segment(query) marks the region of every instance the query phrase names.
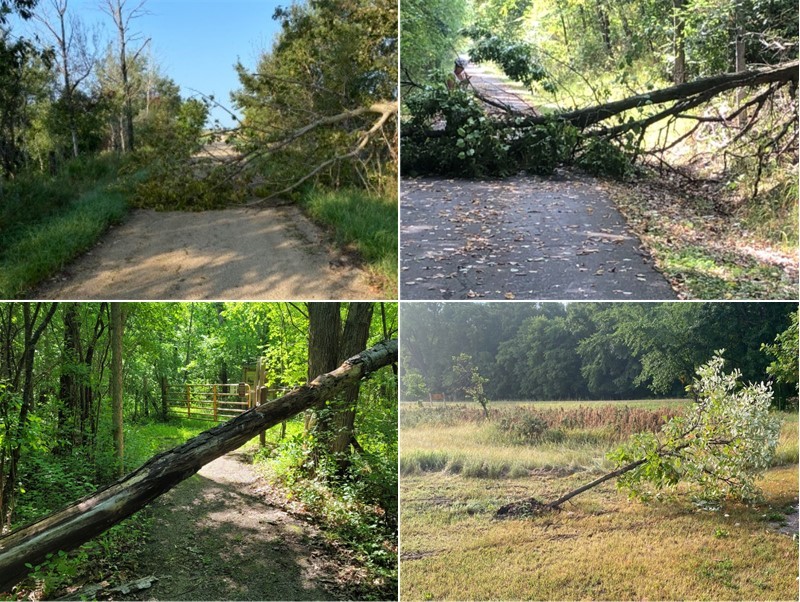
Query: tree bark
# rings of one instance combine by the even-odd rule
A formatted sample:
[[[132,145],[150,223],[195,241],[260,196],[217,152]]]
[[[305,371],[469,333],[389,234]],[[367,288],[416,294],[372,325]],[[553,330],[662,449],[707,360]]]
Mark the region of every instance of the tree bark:
[[[341,471],[349,464],[349,448],[354,438],[354,425],[356,410],[360,389],[360,383],[356,382],[345,390],[338,400],[333,403],[332,430],[331,452],[338,455],[337,460]],[[345,323],[340,353],[341,360],[352,355],[366,346],[374,307],[372,303],[358,302],[349,303],[349,309],[347,319]]]
[[[673,75],[673,83],[678,84],[682,84],[686,82],[686,58],[684,32],[685,28],[685,20],[682,13],[684,0],[673,0],[673,52],[674,56]]]
[[[312,375],[327,372],[337,365],[339,358],[339,350],[341,338],[341,325],[340,302],[313,302],[307,304],[309,321],[308,374],[311,381]],[[325,399],[312,407],[305,417],[305,433],[310,436],[311,446],[311,460],[312,468],[316,468],[323,448],[327,447],[327,443],[330,438],[330,412],[325,411]]]
[[[122,304],[117,302],[110,303],[111,317],[111,386],[112,408],[112,437],[117,458],[119,476],[124,475],[124,446],[123,423],[123,348],[124,310]]]
[[[382,342],[347,360],[341,366],[280,398],[252,409],[229,421],[204,432],[182,445],[155,456],[139,468],[107,487],[49,516],[0,538],[0,591],[6,591],[27,574],[26,563],[37,564],[49,553],[76,547],[121,521],[196,472],[204,465],[244,444],[260,432],[310,407],[334,396],[348,386],[382,367],[397,361],[397,340]]]
[[[735,73],[730,73],[702,78],[686,83],[669,87],[611,102],[550,116],[516,114],[525,117],[523,125],[543,124],[555,119],[568,122],[582,130],[626,111],[642,106],[659,104],[687,99],[701,95],[705,101],[721,93],[738,88],[778,82],[797,82],[799,61],[794,61],[776,66]],[[444,132],[439,133],[431,132],[430,137],[442,136]]]

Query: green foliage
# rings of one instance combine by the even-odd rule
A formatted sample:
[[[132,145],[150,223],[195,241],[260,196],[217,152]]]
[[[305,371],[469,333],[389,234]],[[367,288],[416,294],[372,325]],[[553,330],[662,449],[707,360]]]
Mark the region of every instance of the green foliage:
[[[234,103],[244,114],[237,146],[252,157],[262,156],[262,161],[253,161],[255,169],[273,193],[293,184],[319,166],[335,157],[341,158],[313,175],[314,182],[330,188],[362,187],[385,194],[395,189],[396,158],[392,141],[396,136],[396,123],[390,119],[383,127],[382,134],[367,138],[357,157],[345,159],[374,121],[374,114],[363,114],[328,126],[321,123],[326,118],[395,98],[397,75],[397,4],[389,0],[369,1],[334,0],[327,2],[301,3],[285,8],[277,7],[274,17],[281,22],[281,30],[270,52],[263,54],[253,71],[240,63],[235,67],[243,88],[232,95]],[[316,122],[318,126],[297,137],[294,132]]]
[[[35,581],[41,588],[42,596],[47,599],[60,588],[70,582],[77,575],[82,564],[86,562],[88,555],[83,551],[70,557],[64,550],[59,550],[56,554],[48,553],[44,561],[35,566],[30,563],[24,565],[31,570],[29,577]]]
[[[133,207],[148,208],[164,211],[200,211],[212,209],[220,209],[242,203],[247,197],[246,189],[223,166],[212,167],[175,162],[167,154],[149,158],[147,162],[147,177],[135,187],[131,201]]]
[[[314,220],[332,228],[337,242],[344,248],[353,247],[378,277],[387,296],[394,296],[397,286],[397,200],[395,196],[377,196],[368,194],[358,189],[350,189],[333,190],[313,189],[303,193],[300,202]]]
[[[116,176],[118,164],[113,156],[102,156],[95,158],[83,158],[67,162],[55,178],[43,178],[39,175],[26,174],[11,182],[2,183],[3,202],[0,213],[0,290],[5,298],[13,298],[20,295],[29,287],[62,268],[64,264],[91,246],[109,225],[120,221],[128,208],[121,192],[109,189],[109,182]]]
[[[616,144],[598,137],[590,137],[586,142],[585,146],[576,159],[576,164],[591,174],[601,176],[608,176],[615,178],[622,179],[632,171],[632,156],[624,151]]]
[[[401,3],[402,40],[401,63],[403,73],[410,76],[417,82],[427,82],[434,78],[438,78],[441,72],[452,68],[460,35],[459,34],[467,14],[467,2],[463,0],[408,0]]]
[[[543,67],[537,59],[534,47],[529,44],[513,40],[496,35],[491,31],[476,25],[465,29],[463,33],[474,41],[474,46],[469,49],[470,59],[476,63],[491,61],[499,65],[505,74],[514,81],[523,83],[526,87],[531,88],[535,82],[541,82],[545,90],[552,91],[554,87],[544,79],[548,76]]]
[[[578,141],[578,133],[575,128],[562,122],[555,121],[540,125],[525,125],[521,118],[506,122],[490,119],[474,96],[468,91],[460,89],[448,90],[446,86],[436,84],[415,91],[405,99],[410,117],[402,126],[403,137],[402,169],[404,174],[439,174],[470,178],[489,176],[506,176],[522,171],[533,174],[548,175],[560,164],[569,162]],[[432,129],[437,130],[435,136],[429,136]]]
[[[771,388],[763,384],[739,385],[739,371],[722,372],[724,362],[721,352],[697,370],[697,380],[690,386],[698,400],[685,415],[672,418],[658,434],[644,433],[633,436],[629,442],[608,455],[617,467],[643,459],[644,463],[619,477],[617,486],[627,489],[632,496],[647,499],[657,490],[674,487],[681,481],[693,485],[696,496],[703,500],[717,501],[726,497],[747,500],[757,499],[760,493],[754,481],[769,467],[778,442],[780,423],[769,411],[772,399]]]
[[[798,393],[798,358],[800,354],[798,341],[800,326],[798,322],[798,311],[791,313],[791,320],[787,329],[776,336],[774,344],[762,344],[762,350],[776,359],[767,367],[767,372],[775,378],[777,382],[787,384],[792,390],[795,397]]]
[[[485,415],[488,416],[488,399],[484,392],[484,384],[489,380],[480,375],[477,367],[473,365],[472,357],[464,353],[453,357],[452,371],[450,387],[470,399],[474,402],[479,403],[483,409]]]
[[[683,396],[697,366],[719,348],[726,348],[728,358],[746,380],[767,380],[768,357],[761,351],[761,344],[773,342],[777,334],[787,329],[795,303],[741,303],[635,303],[607,304],[585,303],[565,305],[556,303],[524,304],[414,304],[402,305],[403,341],[400,351],[403,366],[402,399],[416,400],[406,386],[406,379],[419,375],[429,392],[451,394],[444,376],[451,374],[452,357],[464,352],[471,356],[481,375],[489,379],[484,388],[487,396],[492,400],[627,399],[657,396]]]

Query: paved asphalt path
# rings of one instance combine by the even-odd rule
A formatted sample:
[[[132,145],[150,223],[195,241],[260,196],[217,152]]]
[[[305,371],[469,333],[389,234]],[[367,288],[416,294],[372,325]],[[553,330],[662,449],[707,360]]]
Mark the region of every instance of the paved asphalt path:
[[[677,297],[661,273],[657,271],[598,180],[567,178],[514,177],[502,180],[474,181],[425,178],[403,180],[401,187],[401,256],[400,299],[419,300],[466,299],[670,300]]]

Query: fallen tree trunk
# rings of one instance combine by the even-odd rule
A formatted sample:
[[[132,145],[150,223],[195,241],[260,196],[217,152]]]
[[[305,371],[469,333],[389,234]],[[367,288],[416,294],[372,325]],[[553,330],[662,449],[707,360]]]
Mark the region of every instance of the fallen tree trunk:
[[[196,472],[204,465],[244,444],[262,431],[275,425],[318,403],[326,400],[374,371],[397,361],[397,340],[390,340],[378,344],[345,361],[341,366],[280,398],[252,409],[229,421],[206,431],[179,446],[155,456],[139,468],[106,487],[45,518],[14,531],[0,539],[0,592],[6,591],[29,572],[25,565],[39,563],[49,553],[76,547],[121,521]]]
[[[632,96],[619,100],[562,113],[546,115],[532,114],[515,110],[506,104],[487,98],[485,94],[475,93],[480,100],[503,110],[509,115],[522,120],[515,122],[515,126],[541,125],[555,120],[569,123],[583,130],[627,111],[640,107],[676,102],[676,107],[660,112],[656,118],[650,117],[649,121],[659,120],[702,104],[720,94],[734,89],[779,83],[797,85],[799,61],[744,72],[730,73],[702,78],[686,83]],[[644,119],[619,126],[614,130],[601,130],[595,133],[616,133],[629,129],[637,124],[649,125]],[[447,136],[448,132],[441,130],[429,130],[424,135],[429,138],[438,138]]]
[[[558,119],[568,122],[577,127],[583,129],[634,108],[681,100],[697,95],[709,98],[733,89],[777,82],[797,82],[799,61],[795,61],[777,66],[743,72],[725,74],[698,79],[693,81],[603,104],[556,115]],[[527,117],[527,123],[536,124],[546,123],[547,118],[540,116]]]
[[[595,480],[569,492],[563,496],[554,501],[546,503],[542,503],[534,498],[530,498],[520,501],[512,502],[501,507],[497,510],[495,515],[498,517],[503,517],[516,514],[527,513],[527,509],[534,508],[541,510],[553,510],[557,509],[564,503],[572,498],[609,480],[617,477],[638,467],[645,463],[648,459],[641,459],[628,464],[602,476]],[[521,508],[524,512],[519,512]]]

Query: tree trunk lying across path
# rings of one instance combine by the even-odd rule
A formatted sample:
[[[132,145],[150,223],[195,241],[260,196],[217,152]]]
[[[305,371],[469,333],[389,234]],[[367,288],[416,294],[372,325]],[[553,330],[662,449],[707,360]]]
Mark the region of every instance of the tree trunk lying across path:
[[[45,558],[46,554],[76,547],[121,521],[196,472],[204,465],[242,445],[263,431],[322,401],[329,399],[346,387],[378,369],[397,361],[397,340],[382,342],[345,361],[341,366],[280,398],[252,409],[229,421],[206,431],[179,446],[155,456],[139,468],[106,487],[51,515],[0,538],[0,592],[6,591],[28,573],[25,563],[36,564]]]
[[[743,72],[725,74],[697,79],[693,81],[603,104],[560,114],[555,117],[561,120],[566,121],[582,129],[634,108],[687,99],[694,96],[700,96],[705,100],[729,90],[777,82],[797,82],[799,61]],[[545,123],[548,117],[534,116],[526,119],[526,123]]]
[[[702,78],[689,82],[602,104],[550,115],[532,115],[528,112],[516,111],[512,107],[488,98],[482,93],[476,94],[481,100],[502,109],[510,115],[523,118],[516,125],[528,126],[547,123],[554,120],[567,122],[582,130],[598,124],[610,118],[635,108],[674,102],[675,106],[650,117],[623,124],[612,129],[600,128],[596,131],[592,130],[595,134],[615,133],[628,130],[638,124],[648,125],[653,122],[700,105],[718,95],[730,90],[767,84],[790,84],[797,88],[799,61],[742,72],[724,74]],[[446,137],[447,132],[443,130],[429,130],[425,135],[430,138]]]

